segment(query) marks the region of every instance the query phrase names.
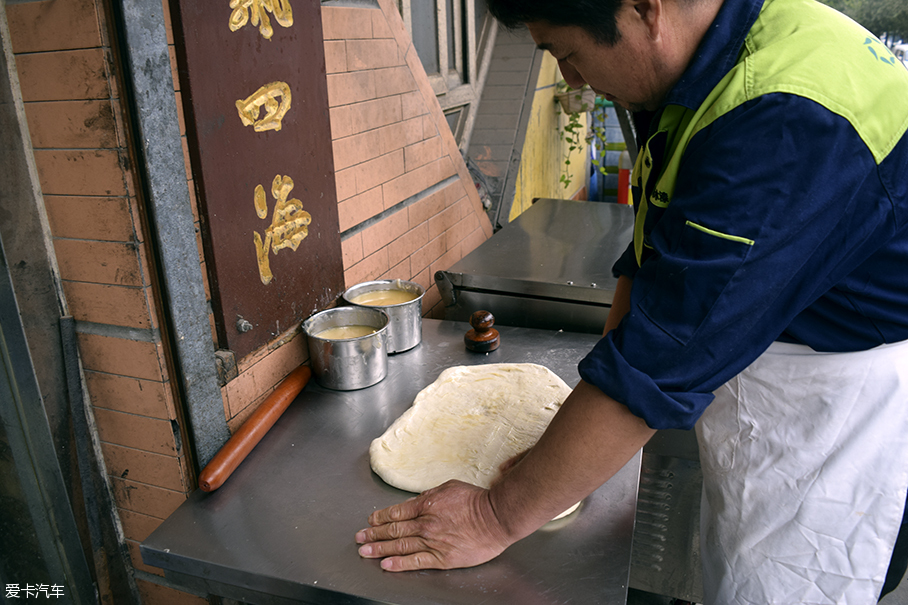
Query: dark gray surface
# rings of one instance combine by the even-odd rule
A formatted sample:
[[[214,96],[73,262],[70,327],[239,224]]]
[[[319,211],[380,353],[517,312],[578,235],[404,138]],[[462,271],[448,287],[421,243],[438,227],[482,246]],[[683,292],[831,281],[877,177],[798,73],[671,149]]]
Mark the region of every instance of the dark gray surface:
[[[353,538],[371,512],[411,496],[384,483],[369,468],[368,447],[410,404],[417,393],[447,367],[477,363],[534,362],[550,368],[572,386],[580,380],[575,365],[596,341],[596,336],[502,327],[500,348],[489,354],[473,354],[465,349],[462,338],[469,326],[458,322],[423,320],[423,343],[410,351],[390,357],[387,379],[365,390],[348,392],[328,391],[311,382],[224,486],[210,495],[197,491],[141,545],[144,562],[166,569],[171,580],[237,599],[244,594],[274,594],[278,599],[261,602],[490,604],[625,603],[640,460],[639,453],[618,475],[584,501],[579,511],[542,529],[512,547],[494,561],[472,569],[395,574],[382,572],[377,561],[360,559]]]
[[[111,4],[124,40],[128,98],[133,110],[132,114],[139,160],[137,172],[150,218],[151,233],[155,241],[156,263],[160,268],[165,300],[164,312],[171,337],[171,350],[176,352],[174,363],[182,398],[187,404],[197,462],[204,467],[230,436],[223,411],[202,272],[199,264],[196,234],[181,142],[170,60],[166,37],[162,2],[154,0],[122,0]]]

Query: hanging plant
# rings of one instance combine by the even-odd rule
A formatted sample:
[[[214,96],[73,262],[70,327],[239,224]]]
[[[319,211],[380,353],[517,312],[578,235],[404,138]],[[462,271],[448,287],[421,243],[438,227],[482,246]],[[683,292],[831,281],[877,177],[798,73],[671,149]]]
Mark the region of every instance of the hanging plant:
[[[572,178],[570,173],[571,159],[574,151],[587,148],[581,142],[581,136],[584,130],[584,125],[581,119],[582,115],[589,112],[601,112],[604,118],[604,107],[597,106],[595,92],[587,86],[580,89],[573,89],[568,86],[565,81],[561,79],[556,85],[555,99],[559,105],[559,113],[564,112],[568,118],[566,124],[558,129],[560,140],[567,143],[565,150],[564,166],[559,180],[566,190],[571,184]],[[604,150],[606,140],[606,133],[603,127],[593,125],[593,120],[589,119],[589,126],[585,140],[586,145],[594,144],[598,141]],[[599,172],[606,174],[605,169],[597,158],[591,161]]]

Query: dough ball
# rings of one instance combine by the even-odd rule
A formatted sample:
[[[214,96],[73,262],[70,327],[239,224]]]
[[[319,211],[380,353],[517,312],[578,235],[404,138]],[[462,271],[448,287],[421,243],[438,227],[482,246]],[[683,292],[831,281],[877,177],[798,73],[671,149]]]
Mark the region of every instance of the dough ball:
[[[373,441],[370,447],[371,468],[387,483],[402,490],[418,493],[454,478],[487,489],[496,477],[502,463],[535,444],[571,390],[563,380],[547,368],[535,364],[520,363],[459,366],[444,370],[436,380],[417,395],[411,407],[391,425],[383,435]]]

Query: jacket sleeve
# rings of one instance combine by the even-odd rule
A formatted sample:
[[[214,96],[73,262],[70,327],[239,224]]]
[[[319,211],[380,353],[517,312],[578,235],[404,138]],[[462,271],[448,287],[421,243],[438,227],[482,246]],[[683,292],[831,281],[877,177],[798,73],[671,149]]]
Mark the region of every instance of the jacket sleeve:
[[[783,333],[796,316],[831,289],[893,233],[887,205],[870,194],[877,164],[848,121],[805,98],[780,93],[754,99],[721,117],[691,140],[683,159],[673,198],[647,236],[653,250],[634,273],[636,259],[622,257],[614,271],[633,276],[630,313],[579,363],[580,376],[624,404],[654,428],[691,428],[712,400],[712,392],[751,363]]]

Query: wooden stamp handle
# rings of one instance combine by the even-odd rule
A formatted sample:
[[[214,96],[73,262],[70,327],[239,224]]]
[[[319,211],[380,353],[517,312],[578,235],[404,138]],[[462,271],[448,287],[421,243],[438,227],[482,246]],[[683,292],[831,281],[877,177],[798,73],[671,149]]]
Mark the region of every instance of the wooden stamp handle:
[[[464,336],[464,341],[467,349],[477,352],[488,352],[497,349],[500,344],[500,336],[498,331],[492,327],[494,324],[494,316],[489,312],[485,310],[480,310],[473,313],[470,318],[470,323],[472,327]]]

